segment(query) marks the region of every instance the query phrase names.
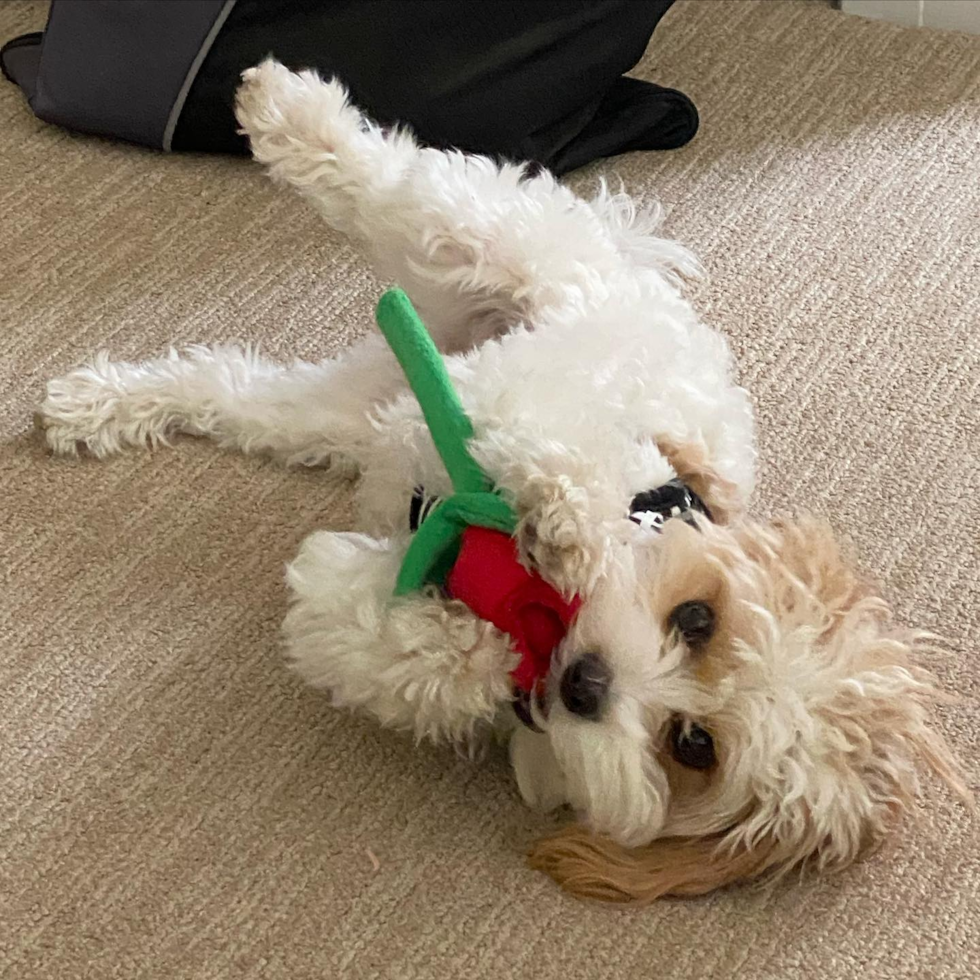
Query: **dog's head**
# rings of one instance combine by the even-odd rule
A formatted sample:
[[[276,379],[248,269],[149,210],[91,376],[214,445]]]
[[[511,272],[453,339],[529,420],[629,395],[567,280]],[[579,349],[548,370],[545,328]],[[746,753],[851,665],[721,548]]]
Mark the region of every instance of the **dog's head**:
[[[729,526],[672,522],[644,546],[623,548],[581,613],[555,661],[549,684],[543,735],[519,731],[511,751],[524,794],[535,797],[537,780],[552,784],[543,794],[570,802],[584,822],[536,844],[531,861],[576,894],[613,900],[645,902],[666,894],[696,895],[733,882],[810,866],[825,869],[845,866],[881,841],[913,800],[922,762],[962,794],[966,793],[944,741],[929,725],[929,704],[938,696],[931,677],[914,663],[917,649],[928,646],[929,637],[896,629],[885,605],[851,572],[827,527],[817,521],[763,525],[741,520]]]

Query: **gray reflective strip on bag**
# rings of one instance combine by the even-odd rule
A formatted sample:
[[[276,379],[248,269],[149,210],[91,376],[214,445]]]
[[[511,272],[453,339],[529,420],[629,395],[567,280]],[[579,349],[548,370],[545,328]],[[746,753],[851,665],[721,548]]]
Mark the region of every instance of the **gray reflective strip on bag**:
[[[173,131],[188,92],[207,53],[234,4],[234,0],[180,0],[176,3],[153,0],[53,0],[44,38],[31,107],[44,120],[71,129],[120,138],[156,148],[169,149]]]
[[[214,41],[224,24],[237,0],[226,0],[201,45],[186,75],[169,114],[163,137],[163,149],[169,152],[172,148],[172,140],[176,126],[192,85]]]

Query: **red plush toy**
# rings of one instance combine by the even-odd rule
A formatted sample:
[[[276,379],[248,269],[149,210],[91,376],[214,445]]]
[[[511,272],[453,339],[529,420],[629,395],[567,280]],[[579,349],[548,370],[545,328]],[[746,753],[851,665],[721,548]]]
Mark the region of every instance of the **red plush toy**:
[[[465,603],[477,616],[490,622],[510,636],[521,658],[512,675],[517,691],[529,695],[537,691],[548,672],[553,652],[563,638],[571,621],[582,603],[578,596],[568,600],[536,574],[529,571],[520,563],[514,538],[504,533],[480,527],[469,527],[463,533],[461,550],[446,582],[449,595]]]

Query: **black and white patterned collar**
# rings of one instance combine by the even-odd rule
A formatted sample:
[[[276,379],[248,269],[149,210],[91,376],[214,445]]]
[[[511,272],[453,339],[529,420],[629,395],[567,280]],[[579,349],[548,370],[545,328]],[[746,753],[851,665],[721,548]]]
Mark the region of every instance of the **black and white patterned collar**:
[[[711,520],[711,513],[701,498],[688,486],[679,479],[674,479],[660,487],[640,492],[633,497],[629,509],[629,519],[645,530],[661,531],[668,520],[678,518],[693,524],[695,513],[700,514]],[[416,487],[411,500],[409,518],[409,528],[413,533],[441,500],[438,496],[430,495],[421,487]]]
[[[632,499],[629,510],[629,519],[646,530],[661,531],[669,519],[678,518],[690,524],[695,524],[695,514],[700,514],[711,520],[711,513],[701,498],[688,486],[679,479],[674,479],[659,487],[639,493]]]

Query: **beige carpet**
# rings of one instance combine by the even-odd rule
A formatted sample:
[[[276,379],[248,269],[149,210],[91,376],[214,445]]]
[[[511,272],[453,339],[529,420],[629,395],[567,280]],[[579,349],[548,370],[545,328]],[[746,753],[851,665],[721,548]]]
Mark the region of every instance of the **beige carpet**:
[[[367,327],[377,288],[349,248],[245,161],[175,158],[61,133],[34,120],[11,85],[0,85],[0,776],[0,975],[17,980],[140,978],[506,978],[616,980],[971,978],[980,975],[978,825],[941,794],[923,804],[921,826],[889,852],[836,879],[758,895],[739,890],[635,913],[575,903],[522,865],[522,851],[543,822],[522,809],[503,765],[476,767],[332,711],[281,668],[276,631],[285,606],[280,570],[308,531],[344,525],[349,491],[317,473],[289,473],[188,441],[169,451],[78,463],[49,459],[30,428],[41,383],[104,345],[121,357],[159,352],[172,343],[249,339],[278,354],[318,357],[340,349]],[[670,232],[695,246],[713,277],[696,296],[702,311],[731,337],[760,413],[764,479],[759,508],[803,506],[833,512],[906,618],[949,635],[957,655],[934,666],[964,702],[943,712],[942,724],[977,781],[980,627],[980,38],[902,29],[846,17],[819,3],[682,2],[668,15],[640,72],[689,92],[703,111],[702,134],[679,153],[631,156],[596,168],[667,204]],[[40,25],[44,7],[21,0],[0,5],[0,38]]]

